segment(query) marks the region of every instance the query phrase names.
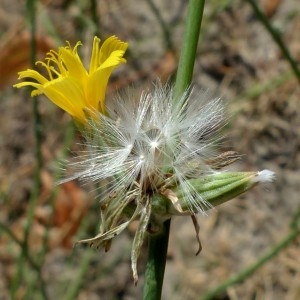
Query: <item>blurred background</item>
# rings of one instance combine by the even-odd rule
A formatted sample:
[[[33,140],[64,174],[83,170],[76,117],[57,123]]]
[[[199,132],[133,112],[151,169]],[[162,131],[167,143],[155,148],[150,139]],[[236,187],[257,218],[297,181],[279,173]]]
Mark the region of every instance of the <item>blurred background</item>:
[[[28,91],[13,89],[11,85],[17,82],[17,72],[32,67],[32,25],[35,18],[36,25],[35,54],[41,60],[49,50],[64,45],[68,40],[73,46],[79,39],[83,44],[79,51],[88,64],[93,36],[97,35],[104,39],[112,34],[129,43],[127,63],[116,70],[111,78],[107,96],[112,98],[115,91],[134,86],[138,91],[151,88],[157,77],[166,82],[175,72],[180,51],[188,1],[130,0],[53,0],[35,1],[35,12],[31,6],[34,1],[0,0],[0,245],[0,300],[13,299],[77,299],[81,300],[116,299],[141,299],[147,249],[146,244],[139,262],[139,283],[134,287],[130,265],[130,253],[135,224],[114,240],[110,251],[95,250],[80,246],[73,247],[75,241],[96,235],[99,225],[99,203],[92,191],[76,182],[55,185],[61,175],[62,161],[78,150],[81,139],[74,127],[70,117],[41,95],[38,100],[38,109]],[[300,241],[299,237],[300,177],[299,169],[300,161],[300,75],[290,66],[300,61],[300,6],[298,0],[259,0],[257,3],[267,22],[280,34],[283,44],[290,52],[290,61],[282,52],[249,2],[244,0],[211,0],[206,3],[193,80],[194,85],[205,88],[222,97],[226,103],[228,115],[226,138],[220,149],[233,149],[243,155],[242,159],[231,168],[240,171],[269,169],[276,172],[276,183],[256,187],[244,195],[210,211],[207,216],[198,216],[203,251],[196,257],[197,245],[193,225],[189,217],[179,217],[172,220],[167,264],[162,299],[249,299],[300,300]],[[35,169],[40,162],[41,186],[38,190]],[[40,149],[36,142],[36,130],[41,130]],[[211,292],[221,285],[220,293]],[[37,153],[37,147],[41,150],[41,161]],[[36,119],[37,110],[42,122]],[[234,277],[230,285],[223,285]]]

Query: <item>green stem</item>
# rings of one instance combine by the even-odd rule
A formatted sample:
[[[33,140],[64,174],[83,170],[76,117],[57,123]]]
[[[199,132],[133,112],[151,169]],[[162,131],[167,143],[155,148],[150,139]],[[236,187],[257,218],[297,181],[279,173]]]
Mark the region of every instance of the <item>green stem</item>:
[[[28,246],[29,235],[34,218],[34,213],[40,191],[41,183],[42,153],[41,155],[42,131],[42,124],[41,117],[38,111],[38,99],[34,96],[33,103],[33,121],[35,140],[35,153],[36,163],[34,175],[34,181],[28,205],[26,221],[24,231],[24,236],[21,247],[22,251],[17,263],[16,274],[12,281],[11,288],[12,298],[15,298],[19,286],[24,272],[26,258],[30,257],[29,252],[29,244]],[[26,0],[26,9],[28,25],[30,28],[31,38],[30,42],[31,54],[30,59],[33,69],[35,65],[36,55],[36,0]],[[36,265],[35,267],[38,272],[38,278],[41,288],[42,298],[47,299],[45,284],[41,276],[41,265]]]
[[[246,268],[242,271],[228,280],[223,283],[199,299],[204,300],[209,300],[216,299],[219,294],[223,292],[228,288],[233,285],[241,282],[254,273],[258,269],[264,265],[265,263],[269,261],[275,256],[283,249],[286,247],[299,236],[299,230],[292,230],[284,239],[259,259],[253,264]]]
[[[79,271],[76,277],[73,279],[71,284],[65,294],[64,299],[65,300],[70,300],[77,299],[81,286],[82,287],[85,278],[89,269],[91,260],[93,256],[94,252],[89,250],[87,250],[84,255],[82,259],[79,267]]]
[[[185,33],[183,39],[182,46],[175,83],[175,100],[182,96],[183,94],[190,85],[192,80],[194,65],[199,37],[203,13],[205,0],[190,0],[188,6],[187,19],[185,27]],[[144,289],[144,293],[143,300],[157,300],[161,299],[161,293],[163,282],[166,260],[168,243],[170,226],[170,219],[164,223],[163,231],[158,235],[149,236],[148,263],[147,261]]]
[[[169,50],[173,52],[175,52],[175,48],[171,38],[171,31],[169,27],[166,23],[161,14],[160,11],[156,5],[153,0],[146,0],[146,1],[156,18],[161,27],[163,34],[164,39],[167,50]]]
[[[91,12],[91,17],[93,24],[95,27],[94,31],[94,35],[101,36],[100,33],[100,18],[98,14],[98,4],[100,8],[100,1],[95,0],[91,0],[90,4],[91,6],[90,10]]]
[[[33,101],[33,106],[32,110],[33,114],[33,121],[35,141],[35,147],[34,151],[36,162],[34,177],[34,182],[30,197],[26,223],[24,233],[24,247],[27,249],[28,237],[31,227],[33,220],[34,215],[34,211],[39,194],[41,185],[42,153],[41,155],[42,133],[42,122],[40,114],[38,110],[38,98],[34,96]],[[36,55],[36,22],[35,18],[36,10],[36,0],[28,0],[27,3],[28,20],[30,25],[31,35],[30,48],[31,46],[31,64],[33,68],[35,67]]]
[[[161,295],[164,275],[168,244],[169,237],[170,223],[170,219],[164,222],[162,232],[156,235],[150,236],[149,240],[148,251],[148,259],[146,268],[144,289],[143,298],[145,300],[157,300],[161,299]]]
[[[298,80],[299,82],[300,80],[300,70],[297,65],[297,63],[293,58],[290,53],[288,48],[286,47],[284,42],[283,41],[279,32],[270,24],[269,20],[265,14],[261,11],[257,4],[257,1],[253,0],[246,0],[251,6],[253,10],[257,17],[265,27],[272,37],[278,46],[289,63],[294,73]]]
[[[23,246],[22,241],[20,241],[10,228],[5,225],[4,224],[0,222],[0,230],[7,234],[11,239],[13,241],[21,248]],[[39,266],[30,254],[31,253],[25,253],[26,255],[27,260],[32,267],[34,269],[37,271],[39,270]]]
[[[203,13],[204,8],[205,0],[190,0],[188,9],[186,25],[179,62],[178,67],[176,78],[175,87],[175,99],[177,99],[183,95],[183,94],[190,85],[192,81],[193,71],[200,31]]]
[[[34,184],[31,192],[31,196],[29,202],[27,217],[27,221],[25,225],[24,236],[24,250],[28,252],[28,238],[31,227],[33,221],[34,213],[35,208],[39,194],[41,185],[42,153],[41,155],[42,133],[42,124],[41,117],[38,110],[38,98],[34,96],[33,101],[33,109],[32,107],[33,115],[33,121],[35,141],[35,147],[34,151],[35,153],[36,163],[34,177]],[[27,6],[29,17],[28,17],[31,28],[31,42],[30,40],[31,48],[31,63],[33,67],[35,66],[36,56],[36,24],[35,20],[36,6],[36,0],[27,0]]]

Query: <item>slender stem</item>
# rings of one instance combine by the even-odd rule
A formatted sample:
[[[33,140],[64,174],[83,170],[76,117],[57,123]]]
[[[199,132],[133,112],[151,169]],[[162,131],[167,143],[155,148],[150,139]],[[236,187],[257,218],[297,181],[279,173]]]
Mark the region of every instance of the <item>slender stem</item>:
[[[100,36],[100,18],[98,14],[98,5],[100,8],[100,1],[95,0],[91,0],[90,5],[91,3],[91,9],[90,7],[91,14],[91,18],[93,23],[95,27],[94,32],[95,35]]]
[[[167,50],[172,50],[170,51],[175,52],[175,48],[171,38],[171,31],[169,27],[164,20],[160,11],[156,5],[153,0],[146,0],[146,2],[149,6],[153,13],[157,19],[158,23],[159,23],[162,30],[165,43]]]
[[[94,253],[93,251],[87,250],[84,254],[81,260],[79,268],[78,267],[79,271],[77,275],[72,281],[64,295],[64,300],[72,300],[77,298],[81,287],[82,287],[85,278],[90,266],[90,263]]]
[[[163,224],[162,232],[149,238],[148,252],[149,251],[147,264],[146,268],[144,289],[143,300],[156,300],[161,299],[161,295],[164,275],[168,244],[170,227],[170,219]]]
[[[178,67],[176,78],[175,87],[175,100],[182,96],[182,95],[190,85],[192,80],[194,65],[199,37],[202,19],[205,1],[206,0],[190,0],[188,9],[186,25],[179,62]]]
[[[20,241],[11,229],[2,223],[0,221],[0,230],[1,230],[9,236],[17,245],[21,247],[23,246],[22,241]],[[39,266],[30,254],[31,253],[26,253],[26,256],[27,260],[34,269],[37,270],[39,269]]]
[[[34,211],[39,194],[41,185],[42,153],[41,155],[42,133],[42,122],[41,117],[38,110],[38,100],[36,96],[33,99],[33,109],[32,107],[34,121],[33,119],[35,142],[35,147],[34,151],[35,153],[36,163],[34,177],[34,184],[31,192],[31,196],[29,202],[27,217],[27,221],[25,225],[23,247],[25,251],[28,251],[28,238],[31,227],[33,220],[34,215]],[[29,23],[31,27],[31,39],[30,43],[31,49],[31,62],[33,68],[35,66],[36,56],[36,23],[35,19],[36,7],[36,0],[28,0],[27,3],[28,17]]]
[[[33,114],[33,121],[35,141],[35,147],[34,151],[35,153],[36,163],[34,177],[34,182],[29,203],[27,218],[24,233],[24,247],[27,248],[28,237],[33,220],[34,210],[39,193],[41,185],[42,153],[41,155],[42,133],[42,122],[41,117],[38,110],[38,101],[37,97],[33,97],[33,106],[32,110]],[[32,67],[35,68],[36,54],[36,20],[35,16],[36,12],[36,0],[27,0],[27,8],[28,18],[31,34],[30,46],[31,50],[31,56],[30,58]]]
[[[28,243],[29,235],[34,217],[34,213],[41,186],[41,179],[42,157],[41,151],[42,135],[42,124],[41,117],[38,111],[38,99],[34,96],[32,112],[33,111],[35,143],[35,154],[36,162],[33,187],[31,191],[31,195],[28,203],[27,216],[24,231],[24,236],[21,247],[22,251],[17,263],[16,274],[12,282],[11,286],[12,298],[14,298],[21,281],[24,272],[25,262],[25,258],[31,257],[29,254],[29,247]],[[35,65],[36,55],[36,0],[26,0],[26,9],[28,25],[30,28],[31,38],[30,42],[31,54],[30,59],[33,69]],[[40,285],[43,299],[47,299],[45,284],[41,276],[41,265],[32,264],[38,273],[38,278]]]
[[[298,80],[299,82],[300,80],[300,70],[297,65],[297,62],[294,60],[285,44],[282,39],[280,33],[270,24],[269,20],[266,16],[260,9],[257,4],[258,3],[254,0],[246,0],[251,6],[253,10],[257,17],[261,22],[270,34],[278,46],[289,63],[294,73]]]
[[[209,292],[199,299],[203,300],[207,300],[216,299],[216,296],[225,291],[229,287],[233,285],[241,282],[254,273],[258,269],[264,265],[265,263],[269,261],[275,256],[283,249],[286,247],[299,236],[299,230],[292,230],[281,242],[276,245],[271,249],[264,255],[253,264],[246,268],[242,271],[228,280],[221,284],[217,287]]]
[[[199,36],[204,7],[205,0],[190,0],[188,6],[187,19],[185,27],[185,33],[183,39],[182,46],[176,78],[175,85],[175,101],[179,98],[191,84]],[[149,236],[149,241],[148,260],[146,270],[144,289],[144,300],[157,300],[161,299],[161,294],[163,282],[166,260],[170,226],[170,219],[163,224],[163,231],[158,235]]]

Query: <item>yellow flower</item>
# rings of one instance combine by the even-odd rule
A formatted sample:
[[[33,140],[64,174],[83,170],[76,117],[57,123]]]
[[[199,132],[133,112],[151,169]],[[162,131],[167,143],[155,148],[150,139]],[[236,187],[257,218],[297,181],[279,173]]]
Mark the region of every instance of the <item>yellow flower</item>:
[[[85,123],[86,115],[86,111],[99,111],[105,114],[105,94],[108,80],[113,70],[120,64],[126,62],[123,56],[128,46],[128,44],[119,40],[116,36],[111,36],[100,46],[100,38],[94,37],[92,52],[90,62],[89,71],[85,68],[77,52],[77,48],[82,44],[78,41],[73,50],[68,42],[67,46],[59,48],[58,52],[52,50],[48,52],[46,57],[45,62],[39,61],[35,64],[41,64],[46,70],[48,74],[48,79],[38,72],[31,69],[19,72],[19,79],[27,78],[27,80],[23,82],[15,84],[14,87],[20,88],[26,86],[31,86],[35,88],[30,95],[34,96],[40,94],[45,94],[51,101],[71,115],[75,119],[81,123]],[[35,81],[28,81],[32,79]]]

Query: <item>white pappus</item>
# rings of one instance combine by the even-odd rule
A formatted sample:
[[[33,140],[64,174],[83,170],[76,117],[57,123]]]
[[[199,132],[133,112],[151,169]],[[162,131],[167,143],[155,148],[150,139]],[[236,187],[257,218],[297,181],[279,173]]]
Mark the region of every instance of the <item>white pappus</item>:
[[[224,107],[221,98],[212,98],[209,92],[201,90],[197,92],[193,89],[188,90],[176,103],[174,99],[173,90],[170,86],[163,86],[158,82],[153,92],[144,92],[138,101],[128,93],[125,98],[121,96],[107,104],[108,117],[98,113],[90,122],[89,130],[83,131],[86,141],[87,150],[80,154],[77,160],[70,164],[73,174],[71,179],[76,178],[85,181],[103,183],[100,198],[102,202],[111,195],[125,195],[129,191],[133,191],[142,198],[146,194],[150,194],[174,186],[180,186],[186,201],[190,207],[191,211],[203,212],[211,206],[193,187],[188,180],[203,175],[215,172],[209,162],[213,162],[216,155],[213,147],[220,142],[220,137],[217,133],[224,123]],[[229,158],[225,155],[222,164]]]

